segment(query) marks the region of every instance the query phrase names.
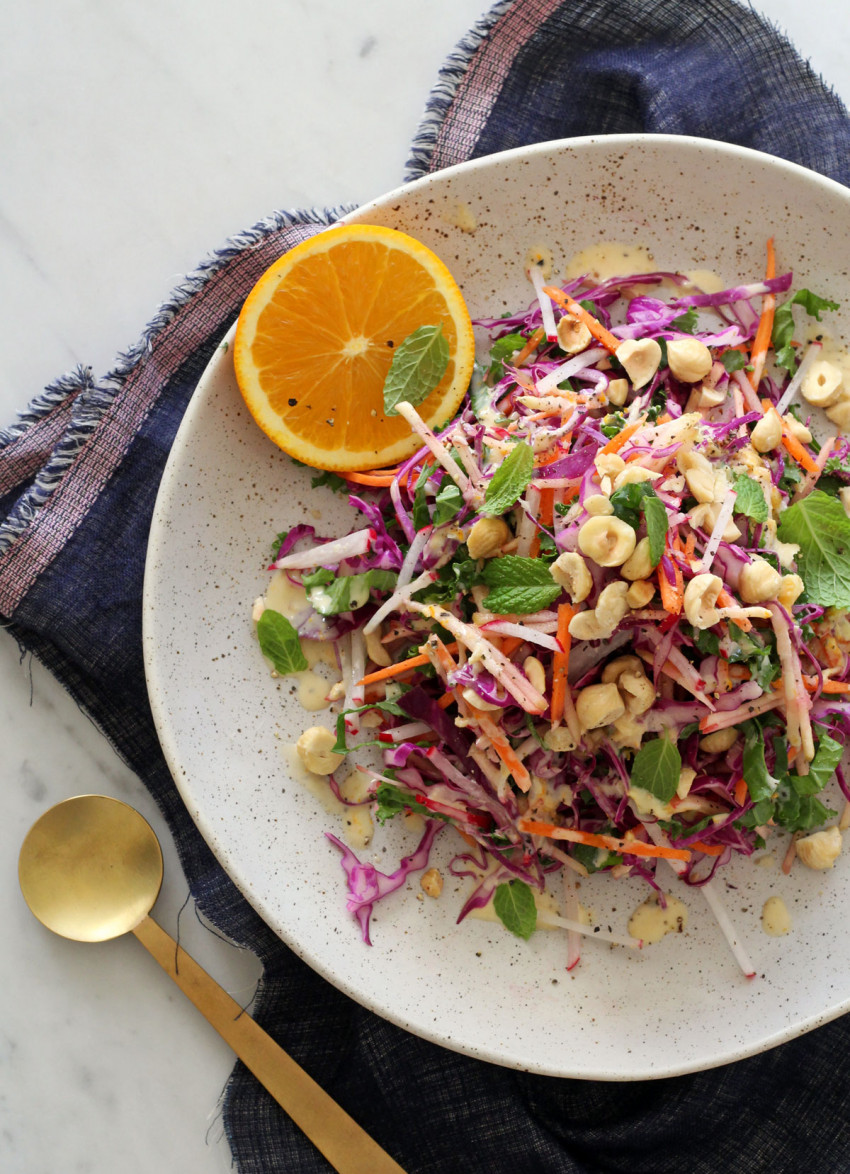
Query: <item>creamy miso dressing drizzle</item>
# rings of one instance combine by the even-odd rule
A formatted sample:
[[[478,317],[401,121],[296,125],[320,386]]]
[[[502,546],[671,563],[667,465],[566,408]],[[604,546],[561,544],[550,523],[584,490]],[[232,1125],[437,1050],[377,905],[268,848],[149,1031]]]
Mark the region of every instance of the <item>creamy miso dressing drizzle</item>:
[[[452,206],[443,212],[441,218],[443,222],[448,223],[466,233],[474,233],[478,226],[478,221],[469,204],[464,201],[456,201]]]
[[[531,247],[527,252],[524,259],[524,269],[527,274],[530,269],[538,267],[545,281],[549,281],[552,277],[554,270],[554,259],[551,249],[545,245],[539,244]]]
[[[593,279],[600,282],[625,274],[641,274],[653,272],[657,269],[655,258],[646,245],[608,241],[597,243],[573,255],[567,263],[564,274],[565,280],[572,280],[586,274]],[[726,284],[718,274],[708,269],[694,269],[681,272],[693,285],[708,293],[714,293],[726,288]]]
[[[290,776],[317,798],[327,812],[341,820],[343,837],[353,849],[364,849],[371,841],[375,827],[368,804],[355,807],[340,802],[331,790],[326,776],[318,775],[308,770],[300,759],[294,744],[286,744],[282,750]],[[330,703],[328,696],[331,686],[341,678],[334,643],[301,638],[300,645],[310,667],[290,675],[296,684],[296,698],[304,710],[313,712],[326,708]],[[266,607],[279,612],[291,621],[307,607],[306,590],[291,581],[282,570],[272,576],[264,597]],[[368,782],[362,772],[353,772],[339,786],[341,794],[351,802],[360,802],[365,798]],[[318,665],[330,670],[330,674],[322,675],[314,670]]]
[[[684,270],[684,274],[694,286],[698,287],[706,293],[711,294],[719,292],[727,287],[727,283],[715,272],[707,269]]]
[[[666,908],[662,908],[654,892],[635,910],[628,922],[628,932],[632,937],[643,940],[644,944],[655,944],[667,934],[673,932],[683,932],[687,924],[688,911],[686,906],[676,897],[666,893]]]
[[[783,899],[778,896],[772,896],[765,901],[762,911],[762,929],[771,936],[782,936],[790,932],[792,925],[791,917]]]
[[[281,750],[291,777],[311,793],[328,813],[340,819],[344,837],[353,849],[364,849],[371,841],[374,831],[374,826],[368,803],[354,808],[339,801],[331,790],[326,776],[314,774],[305,767],[298,754],[294,744],[285,744]],[[339,784],[340,793],[351,802],[361,802],[366,796],[368,781],[362,773],[355,771]]]
[[[566,264],[564,275],[567,280],[573,280],[585,274],[600,282],[624,274],[639,274],[652,272],[656,268],[653,256],[646,246],[619,242],[600,242],[575,253]]]

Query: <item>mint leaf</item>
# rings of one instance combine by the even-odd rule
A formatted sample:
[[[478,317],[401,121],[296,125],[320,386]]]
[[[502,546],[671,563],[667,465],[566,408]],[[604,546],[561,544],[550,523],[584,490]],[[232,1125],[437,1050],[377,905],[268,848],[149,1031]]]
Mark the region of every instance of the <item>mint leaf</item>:
[[[793,375],[797,367],[797,357],[794,348],[790,345],[794,334],[794,322],[792,308],[795,304],[802,305],[807,314],[819,321],[821,313],[827,310],[839,310],[839,304],[820,297],[806,289],[802,289],[775,310],[771,341],[775,351],[774,360],[777,366],[785,369]]]
[[[624,521],[634,529],[639,528],[641,508],[644,496],[652,490],[647,482],[631,482],[612,492],[610,499],[615,516]]]
[[[488,560],[482,574],[483,582],[492,589],[484,601],[488,609],[499,614],[525,614],[545,608],[561,594],[561,587],[553,581],[548,565],[540,560],[511,555]]]
[[[368,602],[372,590],[392,592],[398,579],[395,572],[377,569],[358,574],[336,577],[323,567],[316,572],[303,576],[303,583],[307,591],[307,600],[320,615],[328,616],[355,610]]]
[[[493,900],[494,910],[507,929],[527,941],[536,928],[537,912],[533,894],[528,884],[520,880],[512,880],[497,886]]]
[[[483,582],[492,588],[505,587],[547,586],[553,583],[552,576],[547,565],[538,559],[513,555],[507,555],[488,560],[482,573]]]
[[[757,524],[764,524],[768,519],[768,507],[762,486],[756,480],[745,474],[733,474],[733,487],[737,494],[737,498],[734,507],[734,513],[752,518]]]
[[[742,727],[745,733],[745,743],[742,768],[744,777],[750,797],[755,803],[772,798],[778,785],[778,780],[769,774],[765,760],[765,746],[763,732],[756,721],[746,721]]]
[[[795,489],[803,479],[803,474],[799,467],[791,461],[787,461],[784,470],[777,487],[791,497]]]
[[[484,605],[488,610],[500,615],[515,614],[527,614],[541,610],[549,605],[561,594],[562,588],[550,580],[550,584],[545,586],[507,587],[492,591],[485,598]]]
[[[747,356],[739,350],[729,349],[722,354],[720,359],[727,373],[733,373],[744,368],[748,362]]]
[[[486,489],[484,506],[481,512],[492,515],[501,515],[511,508],[526,489],[532,478],[533,472],[533,451],[527,443],[523,441],[517,444],[495,472]]]
[[[275,670],[279,675],[284,676],[307,669],[308,663],[302,649],[297,632],[289,620],[280,613],[267,607],[263,612],[257,624],[257,635],[261,651],[272,663]]]
[[[634,528],[638,529],[641,513],[646,523],[652,565],[656,566],[662,558],[668,526],[668,517],[666,508],[649,482],[633,482],[623,486],[612,494],[610,500],[616,516]]]
[[[388,416],[397,416],[396,405],[402,401],[406,401],[414,406],[422,402],[438,385],[444,374],[449,362],[449,345],[442,328],[442,324],[422,326],[408,335],[395,351],[383,388],[384,410]]]
[[[657,566],[663,554],[668,527],[668,517],[667,510],[664,504],[654,491],[651,491],[642,498],[641,506],[646,524],[649,545],[650,561],[653,567]]]
[[[630,781],[632,786],[639,787],[649,792],[664,803],[668,803],[675,795],[681,772],[681,756],[675,745],[665,737],[659,737],[644,744],[636,754],[632,766]]]
[[[783,512],[780,517],[777,533],[781,542],[796,543],[800,547],[796,562],[805,584],[807,600],[821,606],[850,607],[850,521],[840,501],[816,490]]]

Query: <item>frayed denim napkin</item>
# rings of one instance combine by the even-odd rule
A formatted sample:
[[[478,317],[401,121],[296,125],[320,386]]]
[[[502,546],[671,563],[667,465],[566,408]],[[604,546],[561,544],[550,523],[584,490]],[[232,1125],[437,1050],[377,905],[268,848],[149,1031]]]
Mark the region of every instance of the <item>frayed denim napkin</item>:
[[[257,1018],[411,1174],[475,1174],[621,1171],[636,1174],[850,1170],[850,1020],[844,1018],[765,1054],[705,1073],[644,1083],[612,1084],[544,1078],[484,1064],[415,1038],[350,1001],[299,961],[250,909],[208,851],[178,796],[159,748],[146,696],[141,647],[141,596],[146,543],[157,488],[177,426],[203,369],[255,280],[277,255],[338,217],[340,210],[275,214],[220,250],[172,294],[137,346],[102,380],[80,369],[49,387],[0,438],[0,615],[16,640],[57,676],[146,783],[170,823],[193,895],[205,915],[230,938],[259,954],[265,971],[254,1009]],[[412,152],[408,178],[517,145],[577,135],[643,131],[711,137],[767,151],[850,184],[850,119],[840,102],[763,19],[730,0],[502,0],[465,37],[440,74]],[[324,1171],[328,1165],[239,1064],[226,1089],[223,1120],[241,1174]]]

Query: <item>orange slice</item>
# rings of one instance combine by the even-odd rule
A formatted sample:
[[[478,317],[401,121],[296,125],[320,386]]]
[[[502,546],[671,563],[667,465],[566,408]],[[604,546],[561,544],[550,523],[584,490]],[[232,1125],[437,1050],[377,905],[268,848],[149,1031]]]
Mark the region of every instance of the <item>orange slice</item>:
[[[299,244],[266,271],[247,298],[238,321],[233,351],[237,382],[248,407],[261,429],[284,451],[310,466],[339,471],[380,468],[410,456],[422,444],[403,417],[384,415],[383,386],[396,348],[418,327],[441,325],[449,347],[449,364],[438,386],[416,408],[432,427],[450,419],[465,396],[475,354],[472,327],[462,294],[445,265],[432,251],[405,233],[375,225],[346,225],[330,229]]]

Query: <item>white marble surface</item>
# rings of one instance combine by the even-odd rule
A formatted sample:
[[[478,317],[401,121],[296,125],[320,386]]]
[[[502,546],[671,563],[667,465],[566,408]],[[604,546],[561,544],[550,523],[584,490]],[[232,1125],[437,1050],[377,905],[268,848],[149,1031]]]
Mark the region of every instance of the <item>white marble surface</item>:
[[[0,291],[0,420],[4,423],[52,378],[81,361],[104,373],[117,352],[134,341],[159,299],[212,248],[275,208],[362,201],[397,184],[428,91],[445,56],[485,6],[485,0],[294,0],[243,0],[238,9],[226,0],[111,0],[40,0],[34,5],[6,6],[0,52],[0,249],[4,258]],[[0,640],[0,777],[7,809],[0,826],[0,910],[5,937],[0,955],[0,1168],[7,1174],[220,1171],[231,1167],[217,1104],[233,1060],[230,1052],[132,938],[87,947],[53,937],[32,919],[18,893],[15,861],[29,824],[50,804],[77,792],[98,791],[131,801],[155,824],[166,855],[166,882],[154,914],[173,933],[187,892],[167,831],[143,788],[53,680],[3,636]],[[850,103],[850,18],[839,0],[765,0],[755,6],[783,28],[845,101]],[[183,943],[240,1000],[248,1000],[257,977],[257,963],[214,938],[187,908],[179,921]]]

